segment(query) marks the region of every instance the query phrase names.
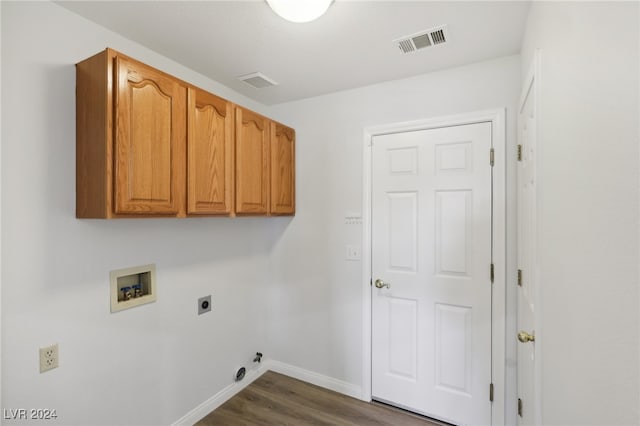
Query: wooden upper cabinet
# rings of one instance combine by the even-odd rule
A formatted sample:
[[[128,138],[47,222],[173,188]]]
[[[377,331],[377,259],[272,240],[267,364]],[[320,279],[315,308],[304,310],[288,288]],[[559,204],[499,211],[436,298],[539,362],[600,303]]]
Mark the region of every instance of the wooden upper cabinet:
[[[291,215],[295,214],[295,130],[278,123],[271,122],[271,157],[270,168],[271,170],[270,213],[274,215]]]
[[[116,57],[117,86],[115,108],[115,214],[159,214],[176,215],[184,210],[184,157],[186,133],[186,88],[179,81],[140,63],[126,58]]]
[[[236,126],[235,130],[236,146],[236,198],[235,209],[237,214],[267,214],[269,206],[269,152],[270,120],[258,114],[241,107],[235,106],[235,113]]]
[[[81,218],[99,218],[165,216],[185,216],[186,154],[186,111],[187,85],[179,80],[110,49],[106,49],[76,65],[76,217]]]
[[[295,136],[294,130],[193,86],[109,48],[76,64],[76,218],[172,217],[184,217],[190,215],[293,215],[295,211]]]
[[[233,207],[232,203],[233,183],[233,111],[232,104],[225,100],[195,88],[190,88],[188,92],[188,110],[187,168],[188,172],[187,181],[187,214],[231,214]]]

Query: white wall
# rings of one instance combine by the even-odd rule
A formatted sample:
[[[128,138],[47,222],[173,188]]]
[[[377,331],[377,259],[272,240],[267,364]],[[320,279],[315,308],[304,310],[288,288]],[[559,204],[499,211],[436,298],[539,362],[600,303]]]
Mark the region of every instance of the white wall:
[[[639,42],[637,2],[571,3],[534,2],[531,8],[522,51],[523,72],[527,72],[535,48],[541,48],[541,97],[539,122],[542,148],[540,163],[542,228],[540,234],[542,301],[542,329],[535,337],[542,342],[542,416],[544,425],[639,424],[639,374],[638,237],[639,233],[638,186]]]
[[[57,409],[59,424],[166,424],[178,419],[230,383],[231,370],[258,350],[273,358],[361,386],[362,299],[360,262],[344,262],[344,244],[361,242],[361,227],[344,225],[344,214],[361,214],[362,131],[365,126],[507,106],[509,138],[514,134],[514,106],[518,90],[519,57],[512,57],[267,109],[157,54],[50,3],[2,3],[2,206],[2,356],[3,408],[46,407]],[[298,215],[294,218],[231,219],[221,218],[99,221],[74,219],[75,139],[74,64],[109,46],[220,95],[295,126],[298,131]],[[115,314],[109,314],[108,270],[153,262],[157,264],[159,300],[154,304]],[[56,342],[60,344],[60,369],[38,374],[38,348]],[[213,293],[214,313],[196,317],[196,298]]]
[[[2,293],[1,289],[2,263],[2,243],[1,245],[2,237],[2,200],[1,193],[2,195],[1,160],[1,134],[0,136],[0,406],[2,399],[2,363],[3,356],[2,345],[2,328],[1,324],[2,312]],[[0,129],[2,129],[2,112],[1,101],[0,104]],[[0,59],[2,54],[2,41],[1,30],[0,33]],[[2,7],[0,7],[0,24],[2,21]],[[2,78],[2,68],[0,65],[0,82]],[[0,100],[2,95],[2,85],[0,84]]]
[[[257,349],[267,354],[262,294],[268,281],[271,245],[287,226],[288,220],[218,218],[138,220],[75,220],[75,63],[109,46],[257,111],[265,108],[214,82],[49,2],[0,2],[2,22],[2,318],[2,409],[48,408],[57,410],[59,424],[170,424],[232,382],[233,367],[249,361]],[[109,313],[109,270],[148,263],[157,264],[158,302],[114,314]],[[38,348],[57,342],[60,346],[60,368],[41,375],[38,370]],[[213,313],[197,317],[197,297],[213,294]]]
[[[292,364],[360,386],[362,382],[362,267],[360,262],[345,261],[345,245],[362,243],[362,226],[345,224],[345,215],[362,213],[362,176],[363,128],[370,126],[497,108],[507,108],[508,200],[508,282],[514,282],[515,242],[515,158],[514,154],[516,105],[520,87],[520,62],[518,56],[512,56],[403,80],[391,82],[276,106],[271,109],[272,116],[281,118],[297,129],[297,176],[298,196],[297,215],[275,245],[272,257],[274,272],[274,286],[270,294],[270,351],[275,359]],[[508,391],[515,394],[515,339],[508,341]],[[513,286],[508,286],[511,292],[507,295],[509,323],[508,336],[515,336],[515,310]],[[506,420],[515,424],[515,412],[510,412]],[[508,406],[515,406],[515,400],[508,399]]]

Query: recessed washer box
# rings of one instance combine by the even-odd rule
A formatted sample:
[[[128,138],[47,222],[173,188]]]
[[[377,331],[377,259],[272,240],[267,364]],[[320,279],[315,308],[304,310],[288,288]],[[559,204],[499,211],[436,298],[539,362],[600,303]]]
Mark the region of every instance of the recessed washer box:
[[[111,313],[156,301],[157,296],[156,291],[156,271],[155,264],[127,268],[110,271]]]

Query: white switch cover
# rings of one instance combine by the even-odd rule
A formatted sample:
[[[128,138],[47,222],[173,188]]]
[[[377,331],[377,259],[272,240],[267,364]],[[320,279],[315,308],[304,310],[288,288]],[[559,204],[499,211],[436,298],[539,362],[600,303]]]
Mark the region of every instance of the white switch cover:
[[[354,261],[359,260],[361,260],[361,249],[359,245],[347,245],[346,248],[346,260]]]

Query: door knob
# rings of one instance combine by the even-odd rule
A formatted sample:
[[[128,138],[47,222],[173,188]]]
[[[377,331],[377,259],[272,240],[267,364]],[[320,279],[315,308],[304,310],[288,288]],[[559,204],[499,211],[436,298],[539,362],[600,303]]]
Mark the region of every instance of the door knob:
[[[381,279],[377,279],[374,283],[375,287],[380,289],[386,287],[389,289],[390,289],[390,283],[386,283],[382,280]]]
[[[518,334],[518,340],[523,343],[532,342],[536,341],[535,340],[535,334],[530,334],[524,331],[520,331]]]

